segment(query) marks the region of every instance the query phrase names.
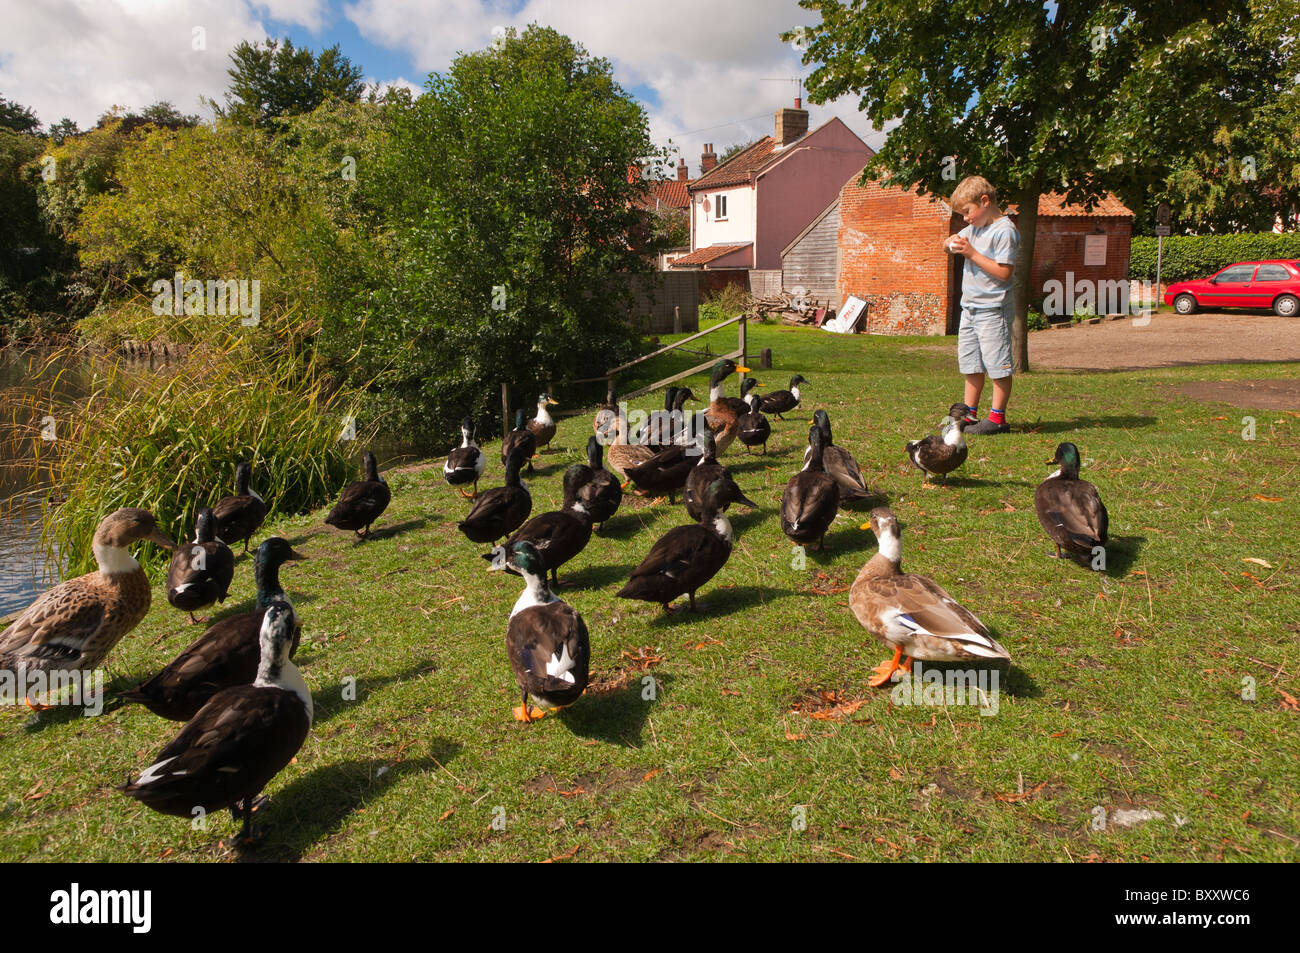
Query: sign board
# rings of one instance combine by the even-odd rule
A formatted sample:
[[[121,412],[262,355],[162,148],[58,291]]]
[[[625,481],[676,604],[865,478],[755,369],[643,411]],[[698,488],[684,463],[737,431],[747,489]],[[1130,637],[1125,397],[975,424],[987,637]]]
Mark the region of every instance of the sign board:
[[[1156,215],[1157,225],[1168,227],[1171,223],[1171,206],[1167,203],[1160,203],[1157,208]]]
[[[831,331],[837,333],[853,333],[866,304],[863,300],[849,295],[836,318],[826,320],[822,326],[823,330]]]
[[[1167,225],[1157,225],[1155,229],[1155,235],[1159,237],[1169,237],[1171,234],[1171,226],[1166,224]]]
[[[1107,235],[1085,235],[1084,260],[1084,266],[1100,266],[1106,263]]]

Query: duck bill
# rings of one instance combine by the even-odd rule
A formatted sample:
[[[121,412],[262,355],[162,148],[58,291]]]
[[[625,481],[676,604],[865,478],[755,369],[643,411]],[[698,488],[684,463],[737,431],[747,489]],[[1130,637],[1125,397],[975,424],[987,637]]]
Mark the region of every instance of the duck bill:
[[[177,547],[176,543],[168,536],[159,529],[155,528],[149,535],[147,539],[170,551],[175,551]]]
[[[292,561],[301,561],[308,560],[307,556],[291,548],[287,560]]]
[[[739,494],[736,499],[736,502],[743,504],[753,509],[759,509],[758,505],[743,494]]]
[[[548,398],[546,402],[547,404],[553,406],[558,406],[558,401]]]
[[[736,366],[736,373],[741,374],[750,373],[750,368],[743,366]]]

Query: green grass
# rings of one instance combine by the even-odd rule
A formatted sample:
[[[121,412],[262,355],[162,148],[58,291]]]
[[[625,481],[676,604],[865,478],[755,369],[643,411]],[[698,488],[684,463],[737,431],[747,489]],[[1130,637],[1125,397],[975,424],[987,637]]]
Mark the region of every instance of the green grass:
[[[1300,805],[1294,780],[1298,713],[1285,706],[1297,685],[1297,470],[1300,418],[1190,401],[1173,388],[1182,381],[1297,376],[1296,364],[1234,365],[1095,375],[1035,372],[1016,381],[1012,436],[971,440],[971,458],[946,489],[925,489],[901,452],[904,441],[929,431],[960,391],[949,339],[843,337],[773,325],[751,329],[751,350],[772,347],[776,369],[754,373],[765,386],[782,388],[796,370],[807,377],[805,405],[776,430],[766,459],[732,450],[724,459],[762,512],[732,509],[738,544],[726,568],[700,593],[707,612],[663,619],[657,607],[612,596],[658,535],[686,519],[683,508],[631,500],[565,571],[560,594],[583,613],[592,635],[594,688],[563,715],[524,727],[509,720],[516,689],[504,652],[504,630],[520,581],[493,573],[454,526],[468,505],[442,482],[440,466],[390,476],[395,500],[368,543],[322,526],[323,511],[270,526],[312,558],[282,573],[306,626],[298,661],[315,694],[317,721],[297,760],[269,785],[268,838],[253,856],[271,860],[574,859],[1287,860],[1300,854]],[[846,588],[875,548],[863,508],[845,514],[799,572],[775,511],[782,486],[799,465],[812,408],[828,408],[838,442],[849,447],[902,520],[904,569],[931,575],[994,629],[1013,657],[995,718],[968,707],[897,707],[865,682],[886,654],[848,611]],[[235,830],[227,814],[200,832],[116,793],[178,730],[137,707],[111,707],[100,719],[0,710],[0,855],[12,860],[223,860],[234,856],[216,844]],[[1111,512],[1113,543],[1106,573],[1051,558],[1031,502],[1058,441],[1075,441]],[[153,612],[109,657],[109,685],[121,690],[170,661],[197,633],[157,590]],[[535,514],[559,504],[559,477],[592,432],[588,416],[566,419],[532,483]],[[1096,808],[1151,807],[1167,817],[1127,829],[1092,830]],[[252,596],[251,561],[241,557],[227,613],[247,608]],[[828,692],[861,705],[840,719],[809,717]],[[656,656],[657,699],[644,701],[640,649]],[[667,357],[642,370],[645,380],[688,359]],[[1242,440],[1242,416],[1256,417],[1257,440]],[[1256,680],[1256,700],[1241,699],[1244,677]],[[344,680],[356,679],[356,701],[343,700]],[[487,486],[501,478],[492,446]],[[791,823],[802,805],[807,829]],[[688,383],[703,397],[704,375]]]

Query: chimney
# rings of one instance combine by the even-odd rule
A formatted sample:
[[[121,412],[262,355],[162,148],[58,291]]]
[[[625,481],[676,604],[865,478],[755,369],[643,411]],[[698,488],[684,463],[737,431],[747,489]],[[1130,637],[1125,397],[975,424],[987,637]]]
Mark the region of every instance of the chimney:
[[[718,165],[717,156],[713,149],[713,144],[705,144],[704,151],[701,158],[701,175],[706,174]]]
[[[808,132],[809,116],[808,112],[800,107],[800,99],[795,99],[795,108],[782,108],[777,110],[775,118],[775,132],[774,136],[779,146],[784,146],[800,138]]]
[[[680,158],[677,170],[677,180],[683,182],[688,181],[689,177],[689,173],[684,158]]]

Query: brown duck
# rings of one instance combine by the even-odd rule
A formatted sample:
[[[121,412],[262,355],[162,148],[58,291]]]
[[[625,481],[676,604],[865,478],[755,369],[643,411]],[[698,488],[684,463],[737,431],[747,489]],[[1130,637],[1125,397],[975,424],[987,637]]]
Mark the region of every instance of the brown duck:
[[[216,519],[216,537],[229,545],[242,540],[244,544],[243,552],[247,554],[249,540],[262,524],[267,514],[267,507],[260,495],[250,489],[251,466],[242,460],[237,466],[236,477],[236,495],[221,498],[212,508]]]

